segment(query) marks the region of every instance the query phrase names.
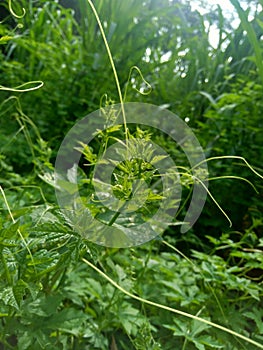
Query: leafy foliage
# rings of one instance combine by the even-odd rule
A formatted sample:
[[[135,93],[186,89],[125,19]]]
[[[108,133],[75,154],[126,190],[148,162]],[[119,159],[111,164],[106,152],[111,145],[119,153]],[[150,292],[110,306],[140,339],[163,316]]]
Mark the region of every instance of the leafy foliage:
[[[190,3],[181,1],[128,0],[94,1],[113,54],[125,99],[149,102],[166,106],[186,120],[195,131],[210,160],[211,192],[233,221],[233,227],[228,229],[224,217],[210,198],[196,226],[182,237],[176,225],[169,227],[163,236],[142,246],[130,249],[115,249],[96,246],[79,235],[76,224],[57,207],[54,192],[54,158],[62,138],[76,120],[94,110],[117,101],[114,80],[97,23],[87,1],[22,1],[1,2],[1,13],[6,14],[0,23],[1,64],[0,149],[0,349],[138,349],[200,349],[250,349],[263,348],[262,309],[263,253],[262,179],[237,159],[225,159],[224,155],[244,157],[253,164],[258,173],[262,173],[262,40],[262,9],[258,6],[250,20],[248,8],[245,12],[237,1],[231,0],[240,18],[240,26],[233,28],[219,6],[215,9],[208,9],[204,15],[192,10]],[[91,146],[80,144],[83,164],[80,176],[80,192],[94,215],[105,221],[110,218],[102,212],[103,206],[92,200],[92,185],[89,180],[100,153],[114,139],[120,139],[124,131],[117,127],[100,136]],[[141,179],[150,184],[158,173],[154,166],[160,159],[152,157],[151,164],[136,158],[117,164],[112,179],[113,190],[117,198],[124,200],[132,197],[133,182]],[[193,182],[183,156],[172,141],[155,131],[148,132],[135,126],[130,132],[130,140],[141,137],[143,149],[146,138],[159,144],[183,167],[181,180],[185,202],[178,217],[184,212]],[[162,195],[147,192],[147,200],[140,214],[146,218],[155,210]],[[214,24],[219,29],[219,40],[216,48],[209,42],[209,31]],[[234,174],[250,182],[220,178]],[[175,314],[176,309],[194,317]],[[212,326],[211,322],[229,331]],[[254,192],[252,182],[259,193]]]

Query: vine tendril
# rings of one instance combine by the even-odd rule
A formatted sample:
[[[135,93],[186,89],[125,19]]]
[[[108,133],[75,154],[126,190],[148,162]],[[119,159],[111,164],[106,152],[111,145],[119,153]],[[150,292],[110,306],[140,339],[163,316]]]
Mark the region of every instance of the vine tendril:
[[[13,17],[14,16],[16,18],[23,18],[25,16],[26,12],[25,8],[22,8],[23,14],[21,15],[17,15],[12,8],[12,0],[8,0],[8,6],[9,10]]]

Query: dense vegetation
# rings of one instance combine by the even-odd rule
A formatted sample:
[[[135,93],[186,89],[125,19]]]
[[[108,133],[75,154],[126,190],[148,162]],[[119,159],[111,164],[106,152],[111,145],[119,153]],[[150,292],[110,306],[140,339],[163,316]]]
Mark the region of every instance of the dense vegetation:
[[[263,187],[262,183],[263,99],[263,1],[246,1],[231,0],[234,18],[239,18],[239,25],[233,28],[231,15],[225,16],[220,6],[211,8],[205,1],[199,1],[206,10],[203,15],[192,8],[190,1],[176,0],[126,0],[94,0],[117,70],[121,89],[126,101],[146,102],[164,106],[186,121],[198,138],[208,160],[210,196],[198,221],[188,232],[181,234],[179,222],[184,218],[193,185],[190,166],[172,140],[157,131],[137,128],[130,131],[132,136],[148,137],[165,149],[185,171],[181,177],[183,203],[173,224],[159,237],[138,247],[121,249],[99,246],[83,238],[59,208],[56,200],[53,177],[56,154],[65,135],[77,121],[98,108],[119,102],[114,76],[98,23],[89,2],[84,0],[20,0],[1,2],[0,42],[1,46],[0,59],[0,251],[0,349],[110,349],[114,350],[177,349],[263,349]],[[121,139],[122,129],[115,129],[83,152],[83,163],[95,161],[99,144],[108,142],[110,136]],[[211,45],[208,33],[217,27],[218,43]],[[82,179],[84,195],[90,195],[85,188],[85,176],[91,174],[83,164]],[[126,197],[127,193],[122,182],[118,195]],[[147,211],[155,209],[156,198],[152,198]],[[101,208],[92,206],[96,214]]]

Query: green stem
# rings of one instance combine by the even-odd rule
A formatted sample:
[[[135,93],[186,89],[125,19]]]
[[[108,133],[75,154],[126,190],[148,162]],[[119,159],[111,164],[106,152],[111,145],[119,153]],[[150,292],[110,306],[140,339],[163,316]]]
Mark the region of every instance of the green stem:
[[[176,309],[157,303],[151,301],[140,297],[131,293],[123,288],[102,271],[90,262],[84,258],[81,260],[97,272],[104,278],[109,282],[116,288],[126,295],[133,299],[137,300],[143,303],[171,312],[175,313],[194,320],[204,323],[215,328],[217,328],[223,331],[239,338],[263,350],[263,345],[245,336],[234,331],[223,326],[197,316],[184,312],[180,310]]]
[[[122,94],[121,90],[118,75],[115,66],[114,62],[109,45],[104,31],[103,27],[96,9],[92,1],[88,0],[88,2],[93,12],[99,27],[107,52],[110,62],[113,72],[116,84],[119,97],[121,105],[121,108],[123,116],[123,121],[125,132],[126,138],[126,142],[128,138],[128,132],[126,118],[123,100]]]
[[[108,225],[111,226],[112,226],[119,216],[120,215],[120,211],[117,211],[114,215],[110,221]]]
[[[16,222],[13,215],[9,205],[6,197],[4,191],[0,185],[0,191],[4,200],[4,202],[6,206],[11,219],[14,224]],[[28,252],[32,262],[34,262],[34,260],[31,252],[19,228],[17,231],[20,237]],[[34,267],[34,264],[33,265]],[[35,270],[35,267],[34,268]]]
[[[10,12],[14,17],[19,18],[23,18],[26,12],[24,8],[22,8],[23,13],[22,15],[18,15],[13,11],[12,6],[12,0],[9,0],[8,3],[8,7]]]

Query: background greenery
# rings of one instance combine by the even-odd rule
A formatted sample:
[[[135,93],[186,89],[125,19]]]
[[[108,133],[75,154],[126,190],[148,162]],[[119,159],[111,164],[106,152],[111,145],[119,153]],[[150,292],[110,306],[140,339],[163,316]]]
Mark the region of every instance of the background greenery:
[[[234,223],[230,229],[226,218],[210,198],[196,225],[184,235],[180,235],[180,226],[171,226],[161,238],[134,249],[112,249],[96,246],[82,239],[57,208],[51,179],[57,150],[66,133],[76,121],[106,103],[119,101],[111,68],[96,20],[86,0],[65,1],[21,0],[11,4],[15,14],[20,15],[25,7],[25,15],[21,18],[11,14],[6,1],[1,2],[0,41],[1,45],[0,60],[1,101],[0,110],[0,251],[0,349],[190,349],[253,349],[258,347],[208,325],[138,301],[124,294],[82,260],[86,258],[126,290],[142,297],[212,321],[263,344],[262,310],[263,256],[263,200],[262,181],[239,159],[216,159],[208,162],[210,178],[229,175],[243,177],[254,184],[259,194],[245,181],[230,179],[210,180],[210,191]],[[263,79],[262,48],[263,22],[262,1],[250,1],[247,11],[242,10],[246,2],[231,0],[234,15],[241,19],[236,29],[231,26],[232,19],[225,16],[219,6],[211,8],[204,0],[205,15],[193,10],[189,1],[95,0],[94,4],[99,14],[116,64],[122,91],[127,88],[126,101],[139,101],[163,105],[183,119],[187,118],[204,149],[207,157],[242,156],[262,175],[263,107]],[[153,139],[166,149],[183,167],[185,161],[170,140],[154,133]],[[43,88],[24,93],[5,90],[1,87],[16,87],[27,81],[44,81]],[[215,48],[209,41],[209,31],[212,25],[219,29],[219,42]],[[131,66],[137,66],[152,88],[151,92],[136,69],[130,73]],[[191,185],[184,181],[184,193]]]

